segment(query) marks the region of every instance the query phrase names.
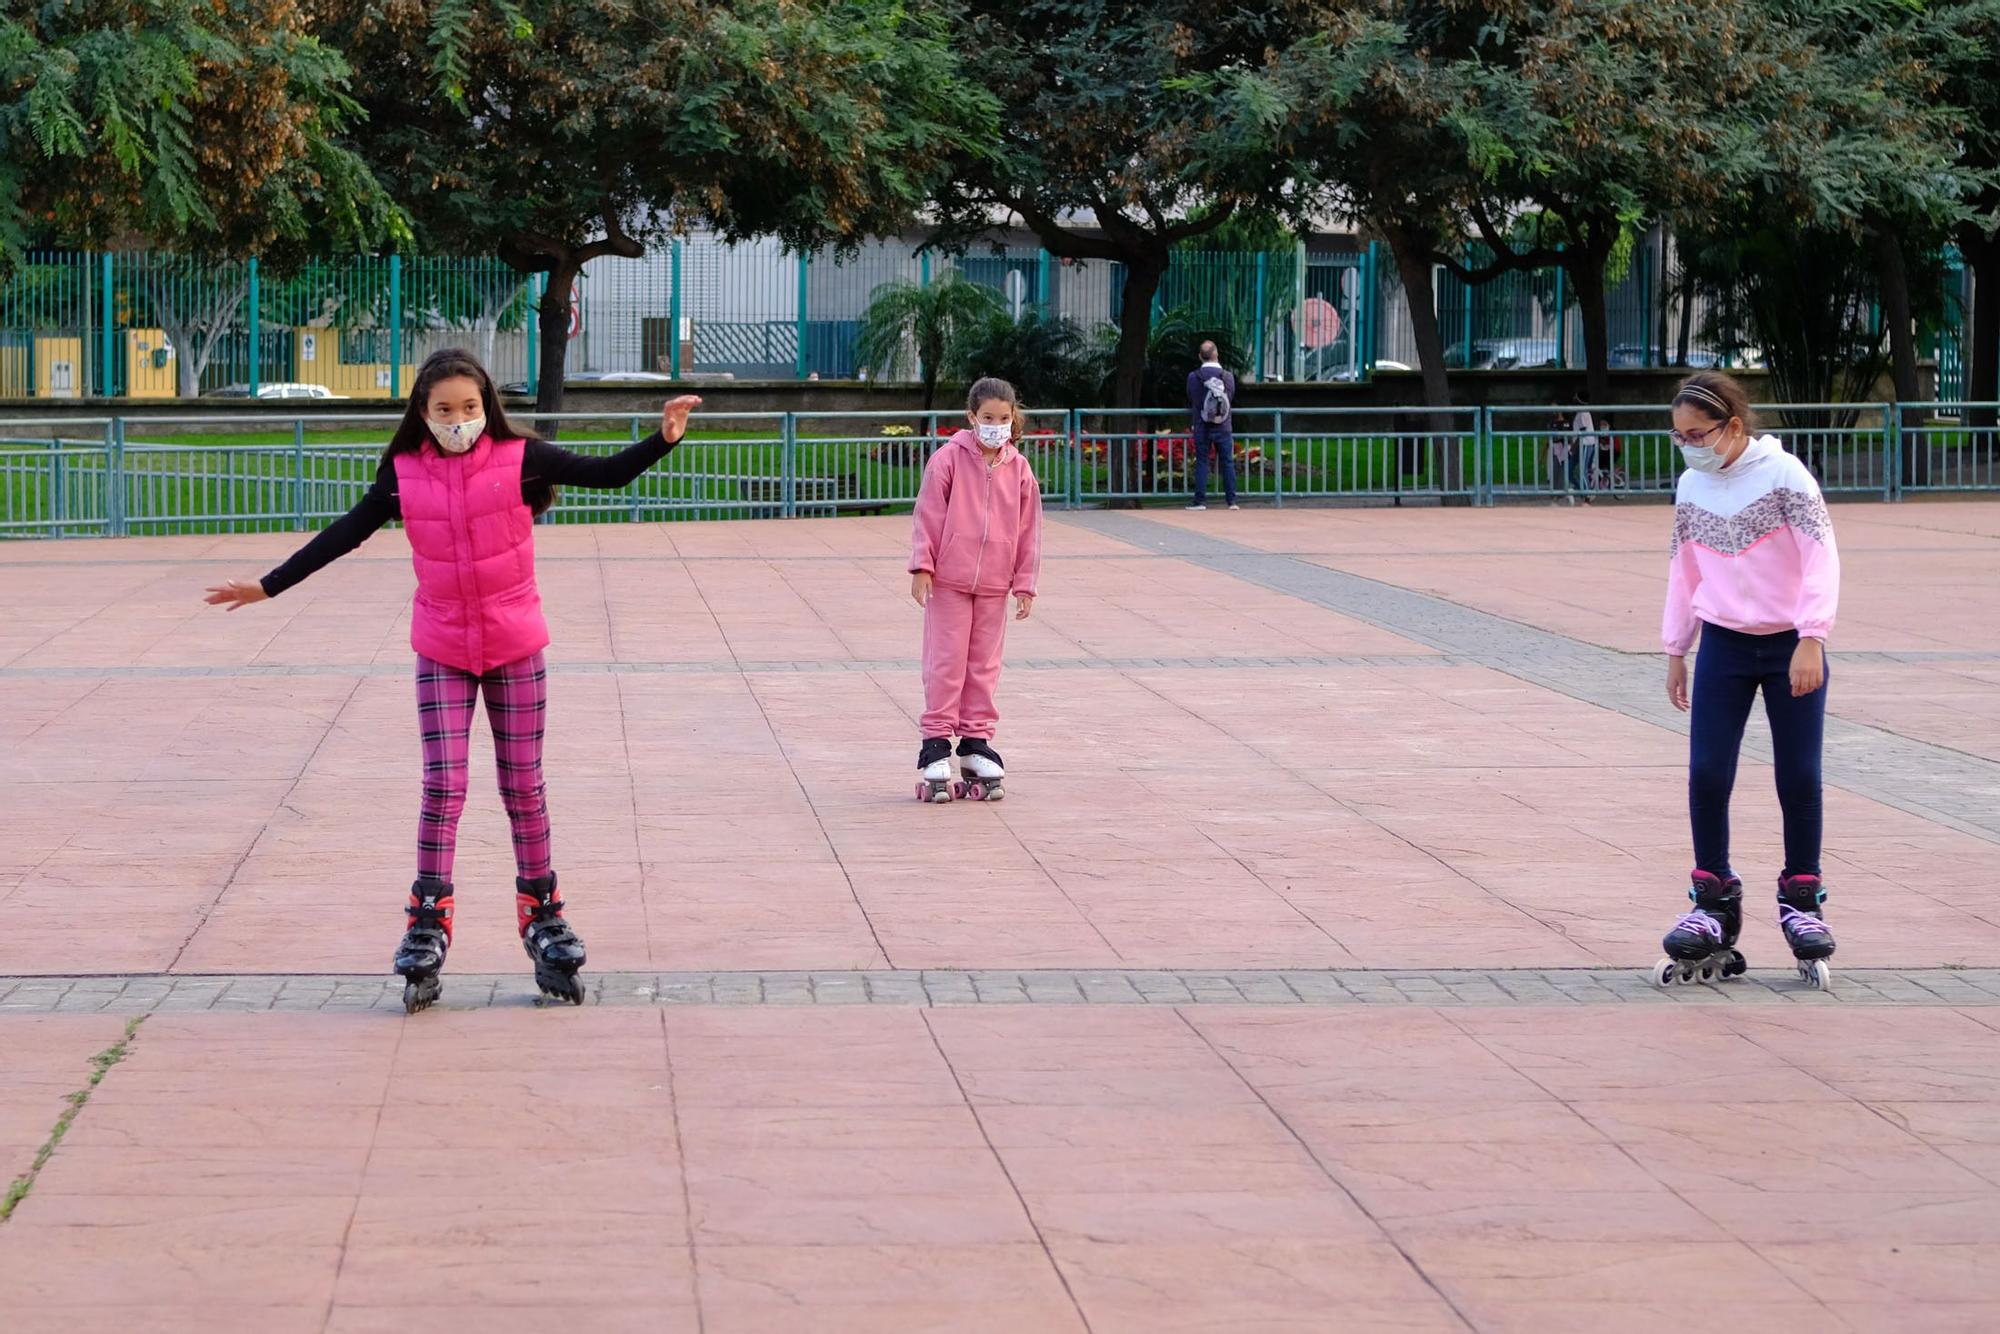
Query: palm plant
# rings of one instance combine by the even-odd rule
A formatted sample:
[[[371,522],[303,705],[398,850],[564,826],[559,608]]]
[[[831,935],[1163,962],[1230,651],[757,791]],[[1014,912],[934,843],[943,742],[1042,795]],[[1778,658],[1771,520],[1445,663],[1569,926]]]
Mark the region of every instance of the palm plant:
[[[880,379],[910,378],[913,372],[922,383],[924,412],[933,409],[938,380],[962,342],[985,329],[994,317],[1004,315],[1004,304],[999,293],[950,270],[927,285],[900,279],[877,288],[861,317],[856,351]]]

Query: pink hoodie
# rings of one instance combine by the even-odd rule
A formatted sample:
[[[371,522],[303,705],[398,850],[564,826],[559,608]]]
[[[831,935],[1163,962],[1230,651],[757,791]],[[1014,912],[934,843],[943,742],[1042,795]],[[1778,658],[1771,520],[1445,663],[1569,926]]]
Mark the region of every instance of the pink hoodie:
[[[914,515],[910,572],[930,572],[939,587],[975,595],[1036,595],[1042,541],[1040,487],[1027,460],[1011,443],[1002,447],[991,469],[987,467],[975,433],[962,428],[935,452],[926,467]]]
[[[1796,630],[1800,636],[1825,640],[1834,624],[1838,602],[1839,562],[1830,516],[1814,477],[1802,461],[1785,451],[1777,437],[1754,438],[1730,467],[1717,474],[1684,471],[1679,480],[1661,639],[1668,655],[1685,656],[1704,621],[1754,635]]]

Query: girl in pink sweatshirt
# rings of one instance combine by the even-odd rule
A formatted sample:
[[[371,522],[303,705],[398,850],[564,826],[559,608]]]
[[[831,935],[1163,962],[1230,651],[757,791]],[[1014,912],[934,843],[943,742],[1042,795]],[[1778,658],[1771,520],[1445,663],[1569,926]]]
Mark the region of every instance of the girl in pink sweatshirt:
[[[917,797],[941,803],[958,796],[995,801],[1003,796],[1004,765],[990,743],[999,721],[995,701],[1007,623],[1007,597],[1014,595],[1016,621],[1030,616],[1036,594],[1041,544],[1041,497],[1035,474],[1016,446],[1026,425],[1015,388],[1004,380],[985,378],[974,384],[968,396],[968,427],[958,431],[929,459],[914,514],[910,595],[925,612],[923,652],[925,695]],[[959,737],[960,780],[952,781],[951,738]]]
[[[1703,371],[1686,379],[1673,399],[1674,438],[1688,465],[1678,482],[1663,630],[1669,700],[1691,714],[1689,801],[1695,858],[1690,894],[1695,906],[1668,932],[1654,978],[1659,984],[1737,975],[1747,966],[1735,944],[1740,930],[1742,883],[1730,865],[1728,808],[1747,717],[1760,690],[1771,731],[1786,858],[1778,880],[1779,925],[1807,983],[1827,986],[1835,940],[1823,921],[1821,755],[1828,677],[1825,643],[1835,619],[1840,569],[1830,517],[1812,473],[1772,435],[1754,436],[1755,422],[1741,386],[1727,375]],[[1690,701],[1687,653],[1700,638]]]
[[[411,625],[423,767],[414,882],[406,905],[406,931],[391,966],[406,979],[405,1006],[412,1013],[436,1001],[453,930],[456,830],[467,795],[469,735],[476,703],[483,695],[492,726],[501,796],[510,820],[517,868],[517,927],[543,993],[581,1005],[586,948],[567,922],[553,861],[542,762],[548,691],[544,651],[550,641],[534,571],[534,519],[553,504],[557,486],[625,487],[679,444],[698,398],[685,395],[664,404],[658,432],[615,455],[601,459],[571,453],[511,425],[492,379],[473,355],[455,348],[432,353],[419,370],[404,414],[361,501],[262,579],[232,579],[207,590],[206,602],[233,610],[280,595],[357,547],[392,519],[403,522],[417,575]]]

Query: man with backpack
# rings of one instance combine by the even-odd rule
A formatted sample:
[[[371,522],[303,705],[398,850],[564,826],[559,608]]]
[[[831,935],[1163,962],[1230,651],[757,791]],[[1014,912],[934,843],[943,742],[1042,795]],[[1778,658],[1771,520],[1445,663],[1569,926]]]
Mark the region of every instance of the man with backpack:
[[[1203,363],[1186,378],[1194,451],[1193,503],[1187,508],[1193,511],[1204,511],[1210,447],[1218,453],[1229,510],[1238,510],[1232,424],[1233,401],[1237,391],[1237,377],[1219,364],[1219,349],[1214,341],[1204,341],[1199,348]]]

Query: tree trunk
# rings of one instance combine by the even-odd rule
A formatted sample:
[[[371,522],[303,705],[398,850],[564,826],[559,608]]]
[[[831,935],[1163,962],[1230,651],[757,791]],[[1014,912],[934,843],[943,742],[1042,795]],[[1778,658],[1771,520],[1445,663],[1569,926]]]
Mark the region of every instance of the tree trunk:
[[[1663,363],[1666,356],[1669,324],[1668,277],[1669,236],[1663,225],[1658,231],[1657,255],[1653,270],[1656,280],[1656,328],[1644,361],[1648,367]],[[1657,349],[1657,362],[1653,349]]]
[[[536,410],[538,414],[560,413],[565,394],[565,369],[571,309],[571,291],[582,266],[568,253],[552,258],[546,290],[541,299],[537,316],[539,337]],[[559,433],[559,422],[537,422],[538,433],[553,441]]]
[[[1916,403],[1923,397],[1919,381],[1914,323],[1905,257],[1898,236],[1886,226],[1876,231],[1874,238],[1877,263],[1877,278],[1883,316],[1889,328],[1892,361],[1892,377],[1897,401],[1902,404]],[[1918,449],[1906,434],[1901,467],[1902,485],[1924,485],[1928,480],[1928,451]],[[1905,431],[1914,424],[1916,413],[1905,409],[1899,426]]]
[[[1609,246],[1601,227],[1591,226],[1584,229],[1584,241],[1574,250],[1566,253],[1566,262],[1576,291],[1583,332],[1586,378],[1586,395],[1593,404],[1604,404],[1610,399],[1609,354],[1609,325],[1604,272]]]
[[[1419,242],[1417,231],[1393,224],[1382,228],[1398,270],[1410,314],[1427,408],[1450,408],[1452,399],[1442,334],[1437,320],[1433,257],[1429,247]],[[1449,497],[1464,489],[1463,451],[1448,413],[1432,413],[1424,416],[1433,481]],[[1402,471],[1401,444],[1395,464],[1399,485]]]
[[[1114,356],[1112,406],[1130,409],[1144,406],[1144,386],[1152,319],[1152,302],[1167,269],[1167,254],[1163,244],[1157,251],[1150,249],[1133,252],[1126,260],[1126,278],[1119,315],[1119,337]],[[1148,489],[1150,455],[1145,437],[1145,419],[1133,414],[1125,419],[1123,433],[1129,437],[1118,454],[1107,460],[1112,466],[1112,489],[1144,494]],[[1141,503],[1137,493],[1124,503],[1137,509]]]
[[[1965,349],[1965,381],[1962,393],[1967,402],[1991,402],[2000,391],[2000,240],[1975,233],[1962,236],[1959,245],[1972,274],[1972,307],[1969,322],[1969,347]],[[1988,407],[1968,410],[1965,421],[1979,432],[1974,437],[1975,457],[1988,457],[1993,451],[1996,410]]]

